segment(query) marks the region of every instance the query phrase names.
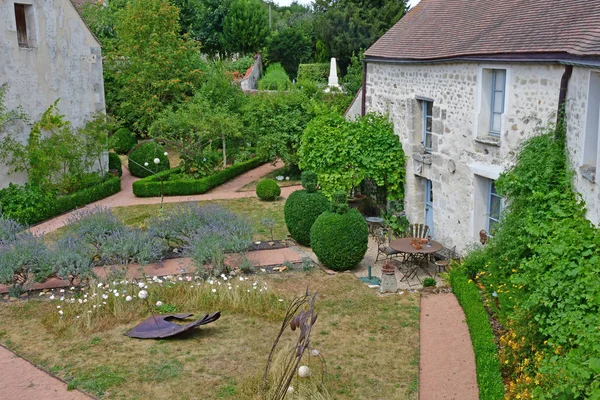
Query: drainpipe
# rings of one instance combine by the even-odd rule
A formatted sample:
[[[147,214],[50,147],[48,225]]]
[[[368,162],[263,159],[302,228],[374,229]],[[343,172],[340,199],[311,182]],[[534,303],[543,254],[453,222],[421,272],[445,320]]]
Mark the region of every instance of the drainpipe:
[[[365,116],[366,112],[366,93],[367,73],[367,62],[363,60],[363,64],[362,85],[362,89],[361,110],[361,116]]]
[[[557,127],[563,123],[565,118],[564,111],[567,95],[568,86],[570,79],[572,75],[573,67],[572,65],[566,65],[565,70],[562,76],[560,90],[559,95],[559,99],[557,113],[557,119],[556,123]],[[559,131],[557,128],[557,134]]]

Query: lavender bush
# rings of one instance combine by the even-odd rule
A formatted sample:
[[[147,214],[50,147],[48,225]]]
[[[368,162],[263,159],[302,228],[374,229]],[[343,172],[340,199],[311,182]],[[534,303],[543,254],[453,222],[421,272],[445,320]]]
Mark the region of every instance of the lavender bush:
[[[0,241],[11,241],[15,239],[17,234],[23,231],[25,227],[16,221],[10,218],[0,214]]]
[[[152,236],[149,232],[145,232],[137,229],[129,229],[115,232],[100,243],[100,250],[99,255],[102,264],[121,264],[138,263],[144,265],[153,262],[161,260],[164,254],[168,249],[166,242],[162,239]]]
[[[92,269],[94,257],[96,253],[94,247],[77,235],[69,234],[57,240],[52,247],[51,261],[57,276],[62,279],[69,280],[72,285],[75,279],[80,281],[85,280],[94,276]]]
[[[68,231],[74,235],[83,239],[97,248],[109,237],[117,233],[122,233],[127,230],[126,226],[115,217],[109,208],[103,207],[93,207],[89,208],[85,208],[76,212],[68,221]]]
[[[10,285],[21,290],[29,283],[31,276],[36,281],[43,281],[54,274],[54,270],[51,261],[51,253],[41,238],[35,236],[28,232],[24,232],[11,241],[4,241],[0,242],[0,283]]]

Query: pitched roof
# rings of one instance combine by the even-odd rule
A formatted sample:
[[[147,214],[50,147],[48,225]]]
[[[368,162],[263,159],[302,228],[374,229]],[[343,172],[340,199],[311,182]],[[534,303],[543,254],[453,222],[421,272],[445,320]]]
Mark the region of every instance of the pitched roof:
[[[486,55],[531,54],[553,54],[560,53],[578,57],[600,57],[600,0],[421,0],[421,2],[406,15],[365,52],[366,57],[408,60],[428,60]]]

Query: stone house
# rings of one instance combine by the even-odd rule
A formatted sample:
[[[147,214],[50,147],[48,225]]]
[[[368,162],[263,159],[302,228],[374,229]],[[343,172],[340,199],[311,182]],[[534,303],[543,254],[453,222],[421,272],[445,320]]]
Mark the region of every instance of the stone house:
[[[60,112],[70,120],[75,128],[82,126],[94,113],[105,111],[105,104],[101,52],[101,45],[84,22],[71,0],[2,0],[0,4],[0,85],[8,84],[5,105],[9,110],[21,106],[31,122],[37,120],[46,109],[58,99],[60,99],[58,106]],[[5,167],[0,165],[0,187],[7,187],[9,182],[20,183],[26,181],[26,176],[7,175]],[[28,138],[30,126],[23,126],[18,136],[24,141]]]
[[[572,167],[575,172],[574,184],[587,204],[589,221],[600,224],[600,187],[595,172],[599,167],[600,51],[600,1],[571,0],[558,3],[553,0],[479,0],[475,2],[463,0],[423,0],[365,52],[362,92],[348,111],[388,113],[407,155],[405,208],[410,222],[424,222],[432,228],[436,239],[461,251],[470,243],[478,241],[481,229],[490,232],[502,214],[503,200],[496,194],[494,180],[515,161],[521,143],[557,121],[557,110],[565,105],[568,128],[568,150]]]

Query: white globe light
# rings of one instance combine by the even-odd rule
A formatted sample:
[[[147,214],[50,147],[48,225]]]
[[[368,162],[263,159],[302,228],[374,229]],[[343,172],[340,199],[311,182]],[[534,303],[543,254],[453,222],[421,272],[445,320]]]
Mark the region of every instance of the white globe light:
[[[165,151],[164,154],[164,156],[168,156],[168,152]]]
[[[311,372],[308,366],[300,366],[298,372],[299,377],[304,378],[310,377],[311,373]]]
[[[164,304],[160,301],[157,301],[156,304],[157,307],[159,307],[163,305]]]
[[[141,299],[145,299],[149,296],[148,295],[147,291],[143,290],[138,293],[138,297]]]
[[[155,164],[159,164],[160,163],[160,159],[159,158],[155,158],[154,161]]]
[[[125,300],[128,302],[132,301],[133,297],[132,299],[132,296],[127,296]]]

